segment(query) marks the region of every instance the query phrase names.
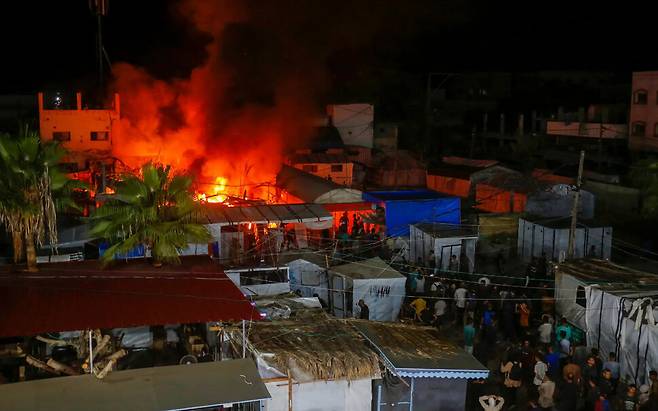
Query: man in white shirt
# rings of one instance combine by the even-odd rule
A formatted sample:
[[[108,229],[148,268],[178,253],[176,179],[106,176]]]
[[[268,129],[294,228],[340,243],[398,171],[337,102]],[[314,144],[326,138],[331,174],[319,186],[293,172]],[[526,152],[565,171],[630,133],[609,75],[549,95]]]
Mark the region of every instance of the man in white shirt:
[[[543,360],[541,354],[536,354],[535,357],[534,376],[533,382],[535,386],[539,387],[541,385],[548,370],[548,366]]]
[[[549,322],[546,316],[544,316],[543,319],[543,323],[538,327],[539,337],[539,341],[544,344],[551,344],[552,326]]]
[[[460,284],[460,287],[455,290],[454,297],[456,310],[455,319],[456,324],[459,325],[463,324],[464,317],[463,319],[466,303],[467,290],[465,289],[463,284]]]
[[[447,305],[444,299],[441,298],[436,301],[434,307],[434,322],[438,329],[440,330],[443,323],[444,316],[446,311]]]

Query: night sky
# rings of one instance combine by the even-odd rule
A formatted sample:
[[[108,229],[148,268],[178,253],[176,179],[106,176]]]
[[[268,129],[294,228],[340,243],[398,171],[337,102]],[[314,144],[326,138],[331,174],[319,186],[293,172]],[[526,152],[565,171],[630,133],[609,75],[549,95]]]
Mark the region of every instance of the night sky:
[[[357,80],[374,70],[419,73],[431,71],[515,71],[557,69],[605,70],[624,72],[640,69],[658,69],[658,44],[655,40],[655,17],[630,2],[617,3],[613,8],[602,3],[562,1],[546,2],[502,2],[471,0],[464,1],[448,0],[406,1],[361,0],[345,2],[271,0],[242,2],[241,7],[246,11],[247,21],[227,38],[226,50],[274,70],[295,67],[301,70],[306,63],[325,68],[329,87]],[[2,40],[3,74],[0,78],[0,93],[31,93],[39,89],[81,87],[93,81],[95,66],[95,22],[89,11],[87,0],[51,2],[3,2],[0,11],[0,36]],[[110,5],[110,14],[105,20],[105,46],[112,62],[125,61],[144,67],[158,78],[184,77],[205,58],[204,47],[209,40],[177,12],[175,1],[114,1]]]

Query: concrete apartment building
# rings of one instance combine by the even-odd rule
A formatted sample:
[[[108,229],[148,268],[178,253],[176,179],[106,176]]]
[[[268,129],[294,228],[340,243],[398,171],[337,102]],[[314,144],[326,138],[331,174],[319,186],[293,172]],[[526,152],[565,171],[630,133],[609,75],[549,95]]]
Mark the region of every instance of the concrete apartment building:
[[[630,110],[629,133],[629,149],[633,152],[658,152],[658,71],[647,71],[643,72],[634,72],[632,79],[632,89]]]

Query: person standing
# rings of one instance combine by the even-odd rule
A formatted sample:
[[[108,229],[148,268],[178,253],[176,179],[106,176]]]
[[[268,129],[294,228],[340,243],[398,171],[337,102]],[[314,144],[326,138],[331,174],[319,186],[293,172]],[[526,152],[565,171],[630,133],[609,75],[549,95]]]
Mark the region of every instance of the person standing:
[[[543,382],[546,376],[548,369],[548,365],[544,362],[540,353],[536,353],[535,356],[534,374],[533,383],[538,389]]]
[[[538,402],[539,406],[544,410],[548,411],[553,409],[554,405],[555,384],[548,375],[545,375],[541,383],[538,388],[539,395]]]
[[[484,411],[500,411],[504,405],[505,401],[503,397],[492,395],[487,395],[479,397],[479,402],[482,407]]]
[[[543,322],[538,328],[539,342],[548,346],[551,342],[552,330],[552,326],[549,322],[547,317],[543,315]]]
[[[369,320],[369,307],[368,307],[363,299],[358,300],[358,305],[360,308],[360,313],[359,318],[365,320]]]
[[[611,378],[612,380],[613,386],[616,386],[616,382],[618,381],[620,374],[620,364],[616,360],[616,355],[614,352],[610,352],[608,357],[608,361],[603,364],[603,368],[609,370],[611,374]]]
[[[511,358],[504,364],[502,364],[500,370],[505,376],[504,383],[506,390],[506,399],[510,404],[514,404],[516,401],[518,388],[522,386],[523,370],[521,362],[516,358]]]
[[[447,305],[445,300],[443,294],[439,294],[439,299],[435,302],[434,309],[433,321],[438,330],[441,330],[442,325],[443,325],[446,312]]]
[[[558,343],[564,338],[571,340],[572,332],[571,328],[567,322],[566,318],[562,316],[560,323],[561,324],[556,327],[556,331],[557,341]]]
[[[459,325],[463,324],[466,305],[467,290],[465,289],[463,284],[460,284],[460,287],[456,289],[454,294],[455,306],[456,310],[455,311],[455,324]]]
[[[518,311],[519,313],[519,324],[521,331],[523,337],[528,335],[529,322],[530,314],[530,309],[526,301],[522,301],[519,305]],[[525,294],[523,297],[525,298]]]
[[[464,350],[470,354],[473,354],[473,348],[475,337],[475,329],[473,325],[473,319],[469,316],[465,324],[463,332],[464,336]]]

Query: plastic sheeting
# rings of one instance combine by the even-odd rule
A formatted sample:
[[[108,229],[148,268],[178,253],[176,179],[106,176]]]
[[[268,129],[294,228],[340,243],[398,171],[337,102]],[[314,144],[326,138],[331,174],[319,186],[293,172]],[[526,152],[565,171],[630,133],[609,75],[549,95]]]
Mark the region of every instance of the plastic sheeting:
[[[364,200],[384,206],[385,210],[386,232],[388,236],[409,236],[409,225],[417,223],[440,223],[459,224],[461,220],[461,200],[457,197],[441,197],[436,193],[427,190],[423,191],[411,192],[400,191],[364,193]]]
[[[563,184],[556,184],[547,191],[538,192],[531,195],[526,204],[525,211],[530,214],[543,217],[565,217],[570,215],[573,204],[575,193],[571,185]],[[581,189],[579,203],[579,214],[582,218],[589,219],[594,218],[595,208],[595,198],[593,194]]]
[[[560,261],[566,257],[568,251],[569,233],[568,225],[564,228],[546,226],[523,219],[519,219],[517,242],[518,254],[524,262],[528,262],[534,257],[541,257],[544,252],[547,258]],[[612,227],[578,227],[576,231],[575,248],[574,252],[576,258],[582,258],[586,256],[595,257],[603,259],[610,259],[612,244]],[[564,224],[568,224],[567,219]]]
[[[638,385],[648,383],[648,372],[658,368],[658,327],[644,324],[636,331],[635,322],[627,317],[633,302],[637,298],[641,298],[645,293],[638,293],[634,296],[623,297],[606,292],[595,286],[585,286],[585,294],[587,298],[586,321],[587,338],[588,346],[599,348],[600,352],[604,354],[611,352],[617,353],[621,368],[620,373],[621,377],[628,376]],[[658,308],[653,311],[658,317]]]
[[[329,302],[328,291],[328,282],[326,269],[306,260],[298,259],[288,263],[290,283],[291,290],[295,291],[299,290],[304,297],[312,297],[315,293],[326,302]]]
[[[398,378],[388,375],[382,380],[378,380],[373,383],[373,410],[388,410],[405,411],[409,410],[420,411],[432,411],[436,410],[447,411],[461,411],[465,409],[467,379],[421,378],[404,378],[406,384],[402,383]],[[381,386],[381,397],[378,396]],[[379,401],[379,407],[376,406]]]
[[[308,411],[363,411],[371,409],[372,399],[372,379],[361,379],[352,381],[341,380],[333,381],[317,381],[301,383],[293,381],[292,392],[292,409]],[[264,401],[264,411],[288,411],[289,386],[287,380],[281,379],[275,381],[265,382],[272,399]]]
[[[570,323],[583,330],[587,329],[586,321],[585,317],[586,313],[586,307],[577,303],[577,295],[579,287],[584,291],[585,284],[574,277],[566,274],[558,273],[555,284],[556,312],[566,318]]]

